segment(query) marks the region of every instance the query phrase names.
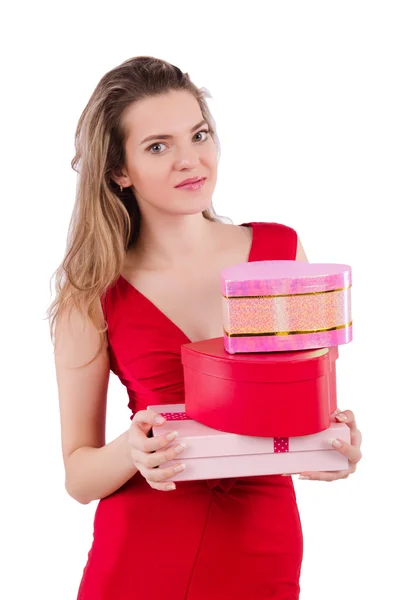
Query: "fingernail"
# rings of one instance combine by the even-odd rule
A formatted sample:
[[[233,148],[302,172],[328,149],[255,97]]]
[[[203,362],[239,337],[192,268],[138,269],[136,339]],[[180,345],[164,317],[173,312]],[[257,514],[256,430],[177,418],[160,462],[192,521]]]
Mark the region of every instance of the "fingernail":
[[[166,437],[168,440],[172,440],[175,439],[178,434],[177,430],[172,432],[166,435]]]
[[[309,476],[305,476],[301,475],[300,474],[299,479],[304,480],[309,480],[310,478]]]
[[[157,424],[162,424],[164,423],[166,419],[165,419],[159,415],[160,416],[155,417],[154,422]]]
[[[342,442],[340,440],[336,439],[331,439],[333,440],[329,440],[329,442],[332,446],[336,448],[340,448],[342,446]]]
[[[346,421],[347,420],[347,416],[343,413],[338,413],[336,416],[337,419],[342,421]]]
[[[179,454],[183,452],[183,451],[186,447],[186,445],[184,444],[180,444],[176,446],[174,450],[175,454]]]
[[[166,486],[166,490],[175,490],[176,488],[176,487],[175,483],[171,483],[173,484],[170,484]]]
[[[174,469],[174,471],[175,473],[180,472],[184,470],[186,465],[184,464],[183,464],[176,466]]]

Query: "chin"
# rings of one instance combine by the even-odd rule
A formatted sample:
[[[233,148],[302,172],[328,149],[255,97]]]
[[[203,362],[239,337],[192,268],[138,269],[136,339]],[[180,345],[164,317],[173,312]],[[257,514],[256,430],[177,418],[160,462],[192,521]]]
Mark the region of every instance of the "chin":
[[[181,206],[181,211],[186,214],[197,214],[201,213],[206,210],[210,209],[212,201],[212,199],[204,201],[191,203],[191,206],[186,206],[188,205]]]

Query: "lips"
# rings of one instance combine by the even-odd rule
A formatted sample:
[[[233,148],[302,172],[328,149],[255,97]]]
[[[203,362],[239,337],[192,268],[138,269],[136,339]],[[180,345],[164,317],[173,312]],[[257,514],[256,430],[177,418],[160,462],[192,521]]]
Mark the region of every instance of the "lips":
[[[175,187],[180,187],[188,184],[195,183],[204,179],[206,179],[203,177],[197,177],[193,178],[190,178],[183,181]]]

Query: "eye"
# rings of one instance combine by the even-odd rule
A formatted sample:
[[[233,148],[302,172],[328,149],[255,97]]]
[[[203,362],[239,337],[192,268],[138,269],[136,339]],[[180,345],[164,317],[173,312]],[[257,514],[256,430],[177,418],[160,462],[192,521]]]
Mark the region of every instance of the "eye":
[[[163,144],[159,142],[154,144],[153,144],[146,149],[150,152],[153,147],[154,149],[154,147],[163,145],[165,144]],[[158,152],[152,152],[150,153],[159,154],[159,152]]]
[[[156,147],[157,146],[165,145],[164,144],[160,142],[156,142],[158,143],[153,144],[147,148],[147,152],[148,151],[153,154],[159,154],[162,152],[151,152],[151,149]],[[203,133],[209,134],[209,130],[202,130],[193,135],[196,136]],[[199,139],[198,142],[203,142],[207,141],[208,138],[206,136],[204,140]]]
[[[194,135],[197,135],[202,133],[206,133],[209,134],[209,130],[202,130],[198,132],[196,132],[198,133]],[[201,141],[206,141],[204,140],[198,140]]]

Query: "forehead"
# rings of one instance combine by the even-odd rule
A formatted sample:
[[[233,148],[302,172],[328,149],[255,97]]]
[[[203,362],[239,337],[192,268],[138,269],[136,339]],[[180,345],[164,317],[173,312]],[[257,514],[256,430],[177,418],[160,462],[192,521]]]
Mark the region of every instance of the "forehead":
[[[128,141],[135,140],[137,143],[151,134],[168,134],[177,136],[184,133],[203,118],[200,107],[196,99],[190,92],[182,91],[172,91],[161,95],[143,99],[128,107],[125,110],[122,117],[122,124],[126,132]]]

